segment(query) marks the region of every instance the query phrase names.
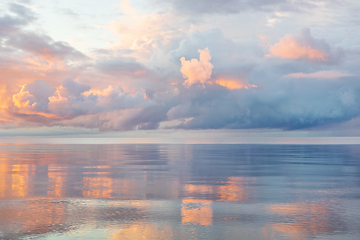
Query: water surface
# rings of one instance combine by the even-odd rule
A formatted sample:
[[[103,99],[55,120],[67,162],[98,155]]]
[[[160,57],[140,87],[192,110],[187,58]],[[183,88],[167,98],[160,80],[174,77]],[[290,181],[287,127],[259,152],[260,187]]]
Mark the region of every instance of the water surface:
[[[256,239],[360,239],[360,145],[144,145],[107,145],[0,145],[0,239]]]

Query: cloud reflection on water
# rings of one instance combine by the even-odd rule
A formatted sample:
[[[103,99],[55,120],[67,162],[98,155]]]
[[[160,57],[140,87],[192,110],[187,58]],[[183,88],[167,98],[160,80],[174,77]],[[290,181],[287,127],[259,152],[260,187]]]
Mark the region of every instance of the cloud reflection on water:
[[[10,239],[33,234],[51,233],[62,231],[74,236],[93,234],[94,229],[103,229],[102,234],[112,239],[188,239],[191,232],[213,239],[222,236],[234,237],[250,228],[258,239],[270,239],[275,234],[281,239],[331,234],[347,231],[350,219],[344,219],[336,209],[343,202],[349,181],[359,192],[359,163],[355,161],[357,148],[348,146],[338,149],[336,153],[330,154],[327,146],[317,147],[292,146],[194,145],[89,145],[85,146],[57,145],[38,145],[12,146],[0,146],[0,236]],[[338,165],[351,166],[352,171],[343,172]]]

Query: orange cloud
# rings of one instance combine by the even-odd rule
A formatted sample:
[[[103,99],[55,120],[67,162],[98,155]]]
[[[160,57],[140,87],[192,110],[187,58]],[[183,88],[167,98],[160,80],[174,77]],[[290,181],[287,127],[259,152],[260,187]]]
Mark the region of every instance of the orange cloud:
[[[48,107],[49,97],[53,95],[53,93],[56,89],[48,82],[39,80],[37,80],[32,84],[25,84],[22,88],[19,93],[13,95],[13,103],[16,108],[18,113],[27,114],[36,114],[51,118],[55,116],[48,111]]]
[[[122,127],[122,125],[132,121],[131,118],[140,113],[142,108],[139,108],[138,105],[145,104],[151,104],[151,100],[145,100],[144,96],[144,92],[138,92],[134,94],[125,91],[120,87],[112,87],[111,85],[106,88],[101,90],[95,89],[91,89],[90,85],[78,82],[71,79],[65,79],[61,85],[55,88],[47,81],[37,80],[32,84],[25,84],[18,93],[12,95],[11,107],[7,109],[12,116],[26,121],[30,119],[31,122],[40,123],[52,122],[61,120],[68,121],[84,116],[92,116],[106,112],[105,116],[110,116],[117,113],[121,109],[124,113],[120,119],[116,118],[114,122],[110,121],[103,123],[106,125],[110,125],[114,123],[117,127]],[[132,110],[130,113],[125,110]],[[0,113],[0,122],[2,119]],[[76,119],[73,123],[76,125]]]
[[[313,37],[309,28],[304,28],[299,31],[296,35],[288,35],[282,38],[278,42],[272,45],[270,43],[266,48],[270,52],[264,57],[278,57],[286,59],[307,59],[313,61],[335,63],[342,59],[344,52],[342,48],[334,48],[330,45],[323,39],[317,39]],[[264,42],[260,45],[264,46]]]
[[[28,91],[24,90],[26,86],[25,84],[20,91],[19,93],[13,95],[13,101],[15,106],[19,108],[21,108],[32,107],[36,105],[35,99],[34,98]]]
[[[47,118],[58,119],[62,119],[63,117],[53,113],[52,111],[57,106],[60,108],[65,108],[67,105],[67,99],[58,94],[58,96],[52,96],[51,92],[43,96],[39,95],[37,91],[41,91],[41,88],[48,82],[42,81],[38,81],[33,84],[26,84],[22,87],[20,91],[12,96],[13,104],[16,108],[15,112],[22,114],[31,115],[37,115],[42,116]],[[31,92],[29,88],[34,87]],[[41,84],[35,84],[40,83]]]
[[[69,66],[68,67],[64,61],[51,60],[47,60],[41,57],[26,53],[20,55],[15,54],[8,57],[4,63],[0,67],[1,76],[0,77],[0,122],[9,124],[11,123],[15,123],[13,118],[8,114],[16,112],[23,114],[33,114],[50,116],[46,113],[41,114],[34,109],[39,107],[37,102],[29,91],[24,89],[25,86],[34,82],[34,79],[51,79],[52,84],[57,84],[62,79],[69,75],[69,72],[72,71]],[[19,90],[19,86],[24,86]]]
[[[326,62],[326,58],[330,55],[326,52],[321,50],[315,49],[311,46],[305,45],[296,39],[291,36],[286,36],[286,37],[279,39],[281,40],[277,43],[276,43],[269,48],[270,53],[269,57],[273,56],[278,57],[289,59],[298,59],[302,57],[305,57],[309,59],[320,59]]]
[[[252,85],[247,83],[244,83],[244,81],[233,79],[224,79],[220,78],[222,79],[215,80],[215,83],[221,86],[228,88],[229,90],[238,89],[245,89],[257,87],[256,85]]]
[[[202,50],[199,49],[200,57],[198,61],[197,59],[185,60],[184,56],[180,60],[182,65],[181,70],[180,70],[186,80],[184,84],[184,85],[191,86],[192,84],[199,83],[205,83],[211,77],[213,65],[210,63],[211,57],[210,52],[207,47],[206,49]]]

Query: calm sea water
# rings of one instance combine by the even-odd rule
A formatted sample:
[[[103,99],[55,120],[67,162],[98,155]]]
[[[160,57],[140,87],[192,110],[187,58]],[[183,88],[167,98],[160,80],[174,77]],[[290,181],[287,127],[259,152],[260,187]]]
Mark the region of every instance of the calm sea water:
[[[0,239],[190,239],[323,239],[360,240],[360,145],[0,145]]]

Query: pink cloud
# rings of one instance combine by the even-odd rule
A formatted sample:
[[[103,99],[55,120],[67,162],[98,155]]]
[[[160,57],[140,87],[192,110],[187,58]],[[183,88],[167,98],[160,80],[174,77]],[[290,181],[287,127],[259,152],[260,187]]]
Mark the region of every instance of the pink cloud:
[[[19,93],[13,95],[13,102],[15,107],[17,107],[17,112],[24,114],[48,114],[48,108],[49,98],[53,93],[56,89],[48,82],[40,80],[36,80],[33,84],[25,84],[21,89]]]
[[[266,57],[278,57],[286,59],[305,59],[313,61],[320,62],[334,63],[339,61],[342,57],[344,53],[342,49],[338,48],[334,49],[323,39],[315,39],[311,34],[311,30],[307,28],[302,30],[296,35],[288,35],[282,38],[277,43],[268,46],[269,54],[266,55]]]
[[[290,36],[286,36],[286,37],[279,39],[281,40],[277,43],[276,43],[269,48],[271,56],[273,56],[290,59],[298,59],[302,57],[305,57],[309,59],[320,59],[324,61],[326,61],[326,59],[328,55],[329,54],[325,52],[320,50],[314,49],[310,46],[303,45],[303,44],[292,37]]]
[[[180,59],[182,66],[180,70],[186,80],[184,84],[184,85],[191,86],[192,84],[199,83],[205,83],[211,77],[213,65],[210,63],[211,57],[210,52],[207,47],[206,49],[202,50],[199,49],[200,56],[199,60],[197,59],[185,60],[184,56]]]
[[[140,112],[142,108],[148,106],[145,104],[152,101],[144,98],[144,92],[133,94],[125,91],[121,88],[117,88],[110,86],[104,89],[91,89],[90,85],[77,82],[71,79],[65,79],[61,85],[55,88],[47,81],[37,80],[32,84],[25,84],[20,91],[12,96],[12,107],[8,107],[8,111],[14,116],[21,119],[22,118],[27,121],[28,116],[42,116],[42,121],[53,122],[59,120],[70,120],[81,116],[101,114],[105,114],[105,116],[113,111],[128,109],[136,109]]]
[[[334,79],[342,77],[354,76],[351,74],[346,72],[334,70],[327,70],[323,71],[320,71],[312,73],[305,73],[301,72],[289,74],[282,77],[289,78],[309,78],[328,79]]]

